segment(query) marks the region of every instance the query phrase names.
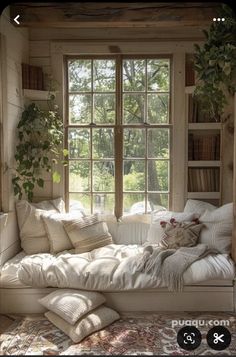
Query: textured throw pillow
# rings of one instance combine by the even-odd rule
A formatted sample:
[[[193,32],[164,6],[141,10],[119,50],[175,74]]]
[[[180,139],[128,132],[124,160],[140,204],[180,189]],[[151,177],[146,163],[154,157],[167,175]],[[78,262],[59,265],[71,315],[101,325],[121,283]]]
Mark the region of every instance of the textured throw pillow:
[[[40,203],[30,203],[25,200],[18,201],[16,204],[16,209],[19,229],[21,242],[21,246],[28,255],[32,254],[49,252],[49,243],[43,221],[42,222],[41,216],[45,211],[56,212],[64,212],[64,204],[63,199],[59,198],[53,200],[38,202]]]
[[[199,214],[199,216],[205,212],[206,210],[211,211],[215,210],[217,207],[207,202],[201,201],[200,200],[188,199],[184,208],[184,212],[189,213],[194,212]]]
[[[62,220],[65,229],[72,243],[75,248],[75,253],[82,253],[90,251],[94,249],[102,247],[109,244],[113,243],[111,234],[109,233],[108,228],[106,222],[100,220],[98,214],[95,214],[90,216],[86,216],[82,218],[68,221]]]
[[[57,289],[57,290],[42,298],[37,301],[49,310],[55,313],[72,325],[73,325],[83,316],[92,310],[96,308],[105,302],[105,298],[102,294],[97,292],[87,291],[68,289]]]
[[[115,311],[109,308],[104,306],[100,306],[91,312],[87,314],[80,319],[78,321],[74,326],[70,324],[54,313],[50,311],[45,314],[49,321],[55,325],[55,326],[61,330],[72,339],[75,344],[79,342],[89,335],[109,325],[120,318],[119,314]]]
[[[159,212],[154,212],[152,216],[152,223],[149,228],[147,238],[147,242],[153,244],[158,244],[164,237],[164,233],[163,228],[160,223],[163,221],[170,221],[171,219],[175,219],[178,223],[185,222],[190,222],[195,219],[196,219],[200,216],[199,215],[195,213],[176,212],[170,211],[157,211]]]
[[[66,221],[70,221],[73,219],[77,219],[83,217],[82,213],[78,211],[79,212],[65,213],[45,213],[41,216],[45,225],[46,230],[50,248],[50,253],[55,254],[62,251],[67,250],[73,249],[73,246],[64,228],[62,220]]]
[[[171,219],[170,222],[164,222],[166,221],[160,222],[164,232],[164,236],[160,243],[161,246],[167,249],[177,249],[181,247],[191,247],[196,245],[198,240],[201,229],[203,225],[198,223],[198,221],[186,223],[182,222],[182,223],[177,222],[173,219]]]
[[[200,222],[204,224],[203,228],[200,234],[199,242],[206,244],[211,248],[217,249],[221,253],[225,253],[230,254],[231,248],[232,239],[233,219],[233,203],[229,203],[224,205],[213,211],[205,211],[200,217]]]

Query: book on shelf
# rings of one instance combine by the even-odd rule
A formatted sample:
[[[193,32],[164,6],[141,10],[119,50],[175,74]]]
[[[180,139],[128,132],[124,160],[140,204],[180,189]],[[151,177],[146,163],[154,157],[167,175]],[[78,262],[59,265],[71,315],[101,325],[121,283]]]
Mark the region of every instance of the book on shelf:
[[[188,160],[220,160],[220,134],[202,135],[194,134],[190,133],[188,136]]]
[[[191,93],[188,97],[188,122],[191,123],[202,123],[215,122],[214,118],[210,117],[209,116],[204,110],[203,106]]]
[[[22,63],[22,88],[25,89],[43,90],[44,89],[43,76],[43,72],[41,67],[37,66],[33,66],[28,64]]]
[[[188,171],[188,191],[191,192],[218,192],[220,187],[220,173],[218,168],[189,168]]]

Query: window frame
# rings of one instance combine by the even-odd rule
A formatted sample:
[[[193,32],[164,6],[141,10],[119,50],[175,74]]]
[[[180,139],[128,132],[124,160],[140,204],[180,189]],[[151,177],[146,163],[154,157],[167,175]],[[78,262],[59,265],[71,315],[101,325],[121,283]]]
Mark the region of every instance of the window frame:
[[[168,194],[168,206],[170,207],[172,203],[172,140],[173,124],[172,109],[171,105],[172,101],[172,80],[173,82],[172,74],[173,58],[172,54],[135,54],[131,55],[125,54],[100,54],[96,55],[64,55],[64,76],[65,80],[64,85],[65,100],[64,141],[64,145],[68,150],[68,132],[69,128],[103,128],[114,128],[114,139],[115,183],[115,201],[114,214],[118,219],[124,214],[123,209],[123,196],[126,192],[123,189],[123,162],[126,158],[123,158],[123,145],[120,145],[121,141],[123,144],[123,128],[130,128],[145,129],[146,143],[146,153],[144,158],[145,162],[145,190],[143,191],[144,197],[148,197],[147,174],[147,166],[148,162],[147,153],[147,128],[165,128],[169,129],[169,158],[167,160],[169,164],[169,173],[168,182],[169,190],[165,192],[154,191],[157,193],[161,193]],[[70,93],[68,85],[68,60],[85,59],[91,60],[102,59],[114,59],[116,62],[116,87],[115,91],[116,99],[116,113],[115,124],[83,124],[78,125],[69,123],[69,93]],[[145,122],[142,124],[128,124],[122,123],[123,113],[123,92],[122,61],[126,59],[142,59],[146,60],[151,59],[169,59],[169,95],[168,108],[169,122],[165,124],[150,124]],[[67,165],[64,169],[64,184],[65,200],[67,211],[69,207],[69,168]],[[148,95],[147,87],[144,92],[139,92],[145,94],[146,98]],[[147,199],[145,199],[145,213],[147,209]],[[90,192],[89,190],[88,193],[94,192],[91,184]],[[93,88],[89,93],[93,94]],[[93,207],[93,201],[91,198],[91,204]],[[91,162],[95,160],[90,157]],[[147,101],[145,98],[145,108]],[[128,193],[132,193],[130,190]]]

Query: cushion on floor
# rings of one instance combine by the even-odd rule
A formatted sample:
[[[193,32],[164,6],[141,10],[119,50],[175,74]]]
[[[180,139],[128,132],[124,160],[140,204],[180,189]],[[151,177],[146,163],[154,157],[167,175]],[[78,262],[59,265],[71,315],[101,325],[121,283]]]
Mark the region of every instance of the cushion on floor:
[[[50,311],[46,312],[45,315],[51,323],[61,330],[73,340],[73,342],[77,343],[79,342],[89,335],[111,324],[120,318],[119,314],[115,311],[109,308],[104,306],[100,306],[77,321],[75,325],[70,324],[54,313]]]
[[[74,325],[79,319],[92,310],[96,308],[105,302],[105,297],[101,293],[95,292],[78,290],[70,289],[59,289],[38,300],[41,304],[49,310],[55,313],[63,319],[72,325]]]

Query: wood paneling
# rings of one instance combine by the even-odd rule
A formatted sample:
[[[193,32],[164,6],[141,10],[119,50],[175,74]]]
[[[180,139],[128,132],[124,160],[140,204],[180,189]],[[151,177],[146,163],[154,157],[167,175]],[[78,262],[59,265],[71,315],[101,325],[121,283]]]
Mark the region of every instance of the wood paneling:
[[[124,28],[143,27],[152,27],[191,26],[200,26],[208,24],[217,13],[218,3],[162,3],[158,2],[152,3],[145,2],[139,3],[94,2],[88,3],[84,2],[72,3],[74,2],[58,3],[18,3],[10,6],[11,20],[15,26],[14,16],[20,15],[19,20],[21,26],[55,27],[74,28],[103,27],[108,28],[117,27]]]
[[[92,28],[80,29],[78,32],[76,29],[60,28],[30,28],[30,41],[41,40],[82,40],[86,41],[99,39],[108,41],[113,40],[125,41],[128,40],[139,41],[143,39],[152,40],[150,39],[169,41],[176,39],[182,41],[190,39],[201,40],[204,38],[202,30],[208,28],[208,26],[191,26],[180,28],[182,27],[173,26],[169,28],[165,28],[161,27],[157,29],[151,27],[145,28],[97,28],[96,31]]]

